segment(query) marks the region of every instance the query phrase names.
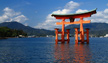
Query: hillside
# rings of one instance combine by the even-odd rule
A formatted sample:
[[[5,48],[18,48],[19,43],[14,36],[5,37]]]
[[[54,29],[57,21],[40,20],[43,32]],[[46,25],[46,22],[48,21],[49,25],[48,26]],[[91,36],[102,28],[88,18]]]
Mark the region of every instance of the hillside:
[[[102,36],[106,34],[108,34],[108,24],[104,23],[88,23],[90,24],[85,24],[83,25],[85,29],[86,28],[90,28],[90,35],[101,36],[102,34]],[[69,25],[65,27],[67,28],[65,29],[70,29],[70,33],[74,34],[72,33],[74,33],[74,28],[77,28],[75,27],[80,28],[80,25]]]
[[[38,29],[30,27],[31,26],[26,26],[20,23],[16,22],[3,22],[5,23],[0,23],[0,27],[7,27],[13,29],[22,30],[28,34],[29,35],[36,35],[40,36],[53,35],[55,34],[54,31],[42,29]],[[89,24],[85,24],[83,25],[85,29],[86,28],[90,28],[90,35],[97,36],[105,36],[103,35],[108,34],[108,24],[104,23],[91,23]],[[70,33],[74,36],[74,28],[77,28],[75,27],[79,28],[81,26],[79,25],[69,25],[64,28],[69,29],[70,29]]]
[[[12,37],[16,37],[20,35],[27,36],[27,34],[22,31],[24,30],[19,30],[11,29],[7,27],[0,27],[0,38]]]
[[[6,22],[0,23],[0,27],[7,27],[13,29],[22,30],[28,34],[29,35],[36,35],[41,36],[50,35],[54,35],[54,31],[47,30],[43,29],[36,29],[29,26],[26,26],[20,23],[16,22],[12,21],[14,22]]]

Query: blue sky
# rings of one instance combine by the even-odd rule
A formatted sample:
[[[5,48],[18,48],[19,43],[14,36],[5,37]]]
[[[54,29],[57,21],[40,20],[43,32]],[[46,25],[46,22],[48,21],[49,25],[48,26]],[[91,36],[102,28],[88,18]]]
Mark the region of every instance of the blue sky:
[[[63,14],[70,13],[82,12],[91,10],[97,8],[97,14],[90,18],[91,20],[91,22],[100,22],[104,23],[102,22],[108,23],[108,1],[106,0],[0,0],[0,23],[5,22],[9,22],[13,21],[13,20],[24,24],[35,28],[53,29],[56,27],[61,27],[54,24],[59,21],[61,20],[56,20],[56,19],[50,16],[53,13]]]

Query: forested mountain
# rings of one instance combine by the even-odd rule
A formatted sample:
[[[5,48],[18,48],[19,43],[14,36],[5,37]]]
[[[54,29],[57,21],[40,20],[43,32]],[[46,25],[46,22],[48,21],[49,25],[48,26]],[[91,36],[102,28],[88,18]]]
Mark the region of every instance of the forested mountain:
[[[29,35],[36,35],[40,36],[53,35],[55,34],[54,31],[42,29],[38,29],[30,27],[31,26],[26,26],[20,23],[16,22],[3,22],[5,23],[0,23],[0,27],[7,27],[12,29],[21,30],[22,30]],[[103,35],[108,34],[108,24],[104,23],[88,23],[90,24],[85,24],[83,25],[85,30],[85,28],[90,28],[90,35],[97,36],[99,36]],[[76,34],[74,32],[74,28],[77,28],[75,27],[79,28],[81,26],[79,25],[69,25],[64,28],[66,29],[70,29],[70,32],[72,35]]]
[[[24,32],[23,31],[23,30],[9,29],[11,28],[5,27],[0,27],[0,38],[3,37],[1,38],[6,37],[18,37],[20,35],[26,36],[28,35]]]
[[[13,29],[22,30],[29,35],[34,35],[43,36],[50,35],[54,35],[54,31],[47,30],[43,29],[39,29],[33,28],[29,26],[26,26],[20,23],[16,22],[12,21],[14,22],[6,22],[0,23],[0,27],[7,27]]]
[[[101,36],[102,34],[102,36],[106,34],[108,34],[108,24],[106,23],[88,23],[90,24],[85,24],[83,25],[85,30],[85,28],[90,28],[90,35],[99,36]],[[65,27],[67,28],[65,29],[70,29],[70,33],[74,34],[74,28],[80,28],[80,25],[69,25]]]

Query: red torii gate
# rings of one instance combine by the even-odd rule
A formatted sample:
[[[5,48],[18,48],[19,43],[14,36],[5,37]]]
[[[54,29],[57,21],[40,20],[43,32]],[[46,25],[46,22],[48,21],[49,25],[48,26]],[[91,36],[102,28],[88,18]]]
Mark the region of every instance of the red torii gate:
[[[66,40],[68,44],[70,40],[69,37],[69,30],[68,28],[66,33],[64,30],[65,30],[65,24],[80,24],[80,31],[78,31],[78,28],[75,28],[75,43],[81,42],[82,43],[86,42],[89,43],[89,28],[88,30],[87,28],[85,33],[83,29],[83,24],[88,23],[90,23],[90,20],[86,21],[82,20],[84,19],[82,18],[91,17],[91,15],[96,13],[96,9],[94,9],[94,10],[82,13],[70,14],[52,14],[52,16],[53,16],[57,19],[62,19],[62,22],[58,22],[55,24],[60,25],[62,25],[62,31],[60,32],[57,31],[60,30],[56,28],[55,31],[56,37],[55,42],[58,43],[58,41],[61,41],[63,44]],[[58,40],[58,34],[61,34],[61,40]],[[87,40],[84,40],[84,34],[88,35],[87,36]],[[67,34],[67,38],[65,41],[64,37],[64,34]],[[75,19],[76,18],[80,18],[80,20],[78,21],[74,21]],[[70,19],[70,22],[66,22],[65,19]],[[78,34],[80,34],[80,40],[78,40]]]

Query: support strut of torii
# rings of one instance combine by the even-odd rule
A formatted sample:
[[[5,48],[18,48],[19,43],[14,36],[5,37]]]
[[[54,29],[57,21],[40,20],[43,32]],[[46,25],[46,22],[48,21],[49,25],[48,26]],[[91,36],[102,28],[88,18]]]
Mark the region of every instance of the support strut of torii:
[[[65,31],[65,24],[80,24],[80,30],[79,32],[78,30],[79,28],[75,28],[75,43],[81,42],[82,43],[86,42],[89,43],[89,30],[87,27],[86,32],[84,32],[83,25],[83,24],[90,23],[90,20],[84,21],[83,18],[90,17],[91,17],[91,15],[96,13],[96,9],[94,9],[94,10],[82,13],[70,14],[52,14],[52,16],[53,16],[57,19],[62,19],[62,22],[58,22],[55,24],[60,25],[62,25],[62,31],[60,32],[57,31],[60,30],[56,28],[55,30],[56,38],[55,40],[56,44],[60,41],[61,43],[65,43],[63,42],[67,41],[68,44],[70,39],[69,38],[69,30],[68,28],[66,33]],[[61,34],[61,40],[58,40],[58,34]],[[76,18],[80,18],[80,20],[78,21],[74,21],[75,19]],[[70,22],[66,22],[65,19],[70,19]],[[64,40],[65,34],[67,34],[67,38],[65,41],[65,38]],[[80,34],[80,40],[78,40],[78,34]],[[86,41],[84,38],[84,34],[86,34]]]

